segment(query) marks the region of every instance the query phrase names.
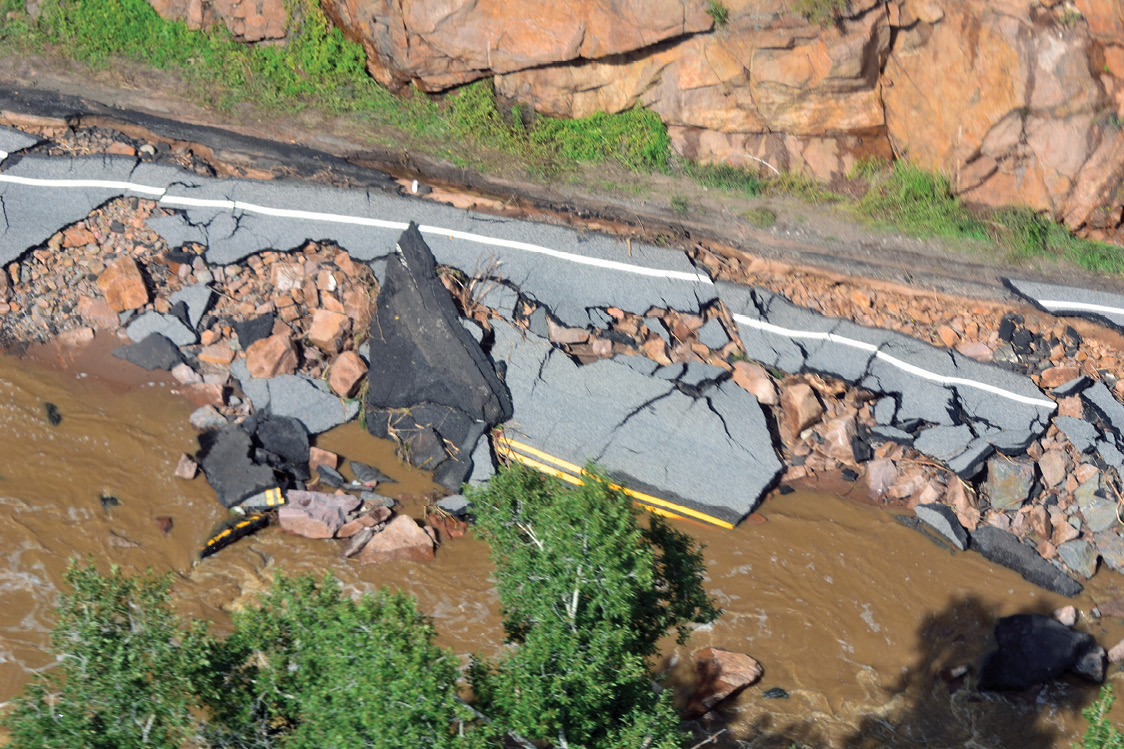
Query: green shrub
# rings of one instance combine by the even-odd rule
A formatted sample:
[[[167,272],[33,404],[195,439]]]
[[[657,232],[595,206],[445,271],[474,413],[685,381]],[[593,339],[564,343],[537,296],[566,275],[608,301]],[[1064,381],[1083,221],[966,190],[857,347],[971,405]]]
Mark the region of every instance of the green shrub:
[[[717,28],[725,28],[728,24],[728,9],[721,0],[710,0],[707,10]]]
[[[953,195],[949,181],[945,178],[898,160],[884,178],[873,183],[870,190],[858,203],[858,209],[861,213],[894,226],[907,233],[918,236],[986,239],[988,235],[984,224]]]
[[[440,747],[463,746],[455,730],[455,722],[473,719],[456,701],[457,658],[432,644],[435,634],[431,621],[417,611],[413,597],[384,589],[353,600],[343,594],[339,582],[329,576],[318,582],[309,575],[294,579],[278,576],[259,604],[236,614],[234,633],[222,643],[220,664],[203,693],[214,717],[207,731],[213,745],[309,747],[409,746]]]
[[[1114,702],[1114,692],[1113,687],[1111,683],[1103,686],[1097,700],[1081,712],[1088,724],[1087,729],[1080,744],[1076,745],[1075,749],[1124,749],[1124,735],[1109,722],[1108,715]]]
[[[719,614],[703,589],[702,553],[690,539],[654,516],[645,530],[628,496],[610,486],[605,476],[592,468],[584,486],[572,487],[518,465],[500,472],[483,491],[469,492],[478,514],[478,528],[490,545],[505,631],[516,647],[495,662],[476,662],[472,669],[472,685],[483,709],[501,726],[531,740],[600,749],[628,746],[675,747],[682,745],[668,691],[659,697],[652,691],[647,659],[656,653],[659,640],[673,628],[684,641],[691,622],[713,620]]]
[[[531,143],[553,150],[563,161],[575,163],[588,162],[596,163],[613,160],[634,171],[666,171],[670,154],[670,140],[666,128],[656,113],[644,108],[635,108],[616,114],[596,113],[588,117],[575,119],[540,118],[533,125],[530,132]]]
[[[171,575],[127,577],[116,566],[104,577],[91,564],[70,566],[64,577],[73,590],[60,596],[50,647],[59,665],[34,680],[14,702],[3,723],[11,733],[11,749],[130,749],[134,747],[164,747],[176,749],[195,736],[197,727],[192,711],[198,707],[192,680],[208,665],[209,641],[201,625],[185,626],[170,606]]]
[[[768,228],[774,226],[777,220],[777,216],[775,212],[768,208],[761,207],[748,210],[743,214],[746,220],[752,225],[758,228]]]

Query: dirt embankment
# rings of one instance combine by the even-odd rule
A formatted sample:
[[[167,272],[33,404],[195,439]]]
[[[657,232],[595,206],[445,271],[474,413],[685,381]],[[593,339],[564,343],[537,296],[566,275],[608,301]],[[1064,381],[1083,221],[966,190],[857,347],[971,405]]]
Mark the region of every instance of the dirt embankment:
[[[641,103],[658,113],[669,129],[674,150],[693,160],[808,173],[825,182],[840,179],[863,157],[905,157],[920,166],[948,174],[964,199],[993,206],[1024,205],[1046,212],[1087,237],[1124,242],[1124,135],[1124,8],[1114,0],[1044,0],[1034,3],[978,0],[732,1],[569,0],[544,6],[536,0],[400,4],[386,0],[322,0],[323,7],[346,35],[363,45],[371,74],[384,85],[438,91],[493,75],[499,93],[553,116],[582,117],[598,111],[619,112]],[[237,4],[222,0],[149,0],[160,13],[196,26],[221,22],[246,41],[274,40],[283,34],[284,0]]]

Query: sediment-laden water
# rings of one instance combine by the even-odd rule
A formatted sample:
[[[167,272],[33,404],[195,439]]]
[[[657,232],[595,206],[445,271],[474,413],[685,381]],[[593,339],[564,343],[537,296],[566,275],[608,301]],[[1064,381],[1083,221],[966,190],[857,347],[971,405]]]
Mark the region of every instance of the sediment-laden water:
[[[814,746],[1037,747],[1067,746],[1084,727],[1077,710],[1095,696],[1095,690],[1072,684],[1052,684],[1032,701],[1012,702],[952,688],[945,676],[956,665],[976,666],[987,649],[994,618],[1018,612],[1048,612],[1071,601],[1041,590],[972,553],[954,554],[895,522],[888,513],[846,498],[806,491],[770,497],[756,517],[730,532],[697,525],[683,526],[707,546],[708,586],[725,613],[679,649],[669,644],[662,665],[675,683],[689,689],[691,651],[709,645],[747,652],[764,664],[765,677],[705,725],[713,730],[728,726],[728,746],[787,747],[793,742]],[[148,567],[175,573],[175,595],[187,614],[212,619],[220,631],[228,624],[228,612],[267,586],[274,571],[332,573],[356,592],[384,584],[408,590],[435,620],[442,644],[461,654],[498,652],[502,634],[486,545],[470,536],[443,544],[434,562],[364,566],[338,559],[336,542],[290,538],[273,527],[197,564],[196,549],[225,513],[202,477],[188,483],[172,476],[178,455],[197,447],[187,418],[192,406],[174,394],[176,384],[108,358],[105,346],[94,344],[77,355],[48,348],[23,358],[0,354],[0,636],[0,702],[12,698],[35,671],[51,666],[46,649],[52,606],[68,559],[88,556],[138,572]],[[395,461],[392,445],[374,440],[355,423],[320,437],[318,444],[345,457],[377,465],[398,482],[381,490],[419,498],[435,489],[424,474]],[[1085,612],[1098,602],[1124,594],[1124,577],[1102,571],[1075,603]],[[1124,626],[1106,620],[1088,629],[1107,647],[1124,637]],[[762,696],[771,686],[787,690],[788,699],[768,700]],[[53,402],[63,420],[51,425],[44,404]],[[403,511],[421,515],[421,499],[403,502]]]

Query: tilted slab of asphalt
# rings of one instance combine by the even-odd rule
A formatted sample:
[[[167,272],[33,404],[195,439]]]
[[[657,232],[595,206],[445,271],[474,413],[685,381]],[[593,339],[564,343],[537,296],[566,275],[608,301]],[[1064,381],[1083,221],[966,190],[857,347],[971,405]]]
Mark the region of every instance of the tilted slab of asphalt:
[[[506,366],[505,380],[514,400],[514,417],[504,425],[504,436],[579,467],[592,460],[603,466],[614,480],[688,510],[735,525],[752,511],[782,471],[762,409],[754,397],[728,379],[717,382],[681,374],[682,364],[663,372],[648,358],[621,356],[580,366],[548,341],[501,322],[496,325],[492,357]],[[676,384],[685,378],[699,387]],[[549,466],[549,458],[538,458]]]
[[[133,195],[159,200],[160,206],[178,211],[175,216],[153,218],[149,225],[175,247],[194,241],[205,245],[208,262],[226,265],[267,249],[285,250],[298,248],[310,240],[336,242],[358,260],[368,261],[388,255],[410,219],[416,222],[439,262],[512,284],[570,326],[590,326],[592,311],[611,306],[642,314],[653,306],[693,312],[717,298],[709,277],[695,268],[685,254],[603,235],[474,213],[423,200],[378,192],[276,182],[206,178],[170,167],[146,164],[124,157],[49,158],[28,156],[0,172],[0,195],[7,209],[0,244],[0,262],[9,262],[112,198]]]
[[[1094,320],[1124,331],[1124,295],[1068,286],[1008,278],[1003,280],[1007,287],[1045,312],[1059,316],[1076,316]]]
[[[1057,404],[1045,396],[1029,378],[893,332],[826,317],[793,304],[771,292],[719,282],[720,296],[732,313],[749,357],[788,372],[809,372],[836,377],[873,392],[894,397],[897,408],[888,425],[912,431],[922,422],[933,426],[920,432],[914,447],[950,464],[959,456],[970,456],[974,465],[986,455],[980,443],[1011,453],[1020,452],[1047,429]]]

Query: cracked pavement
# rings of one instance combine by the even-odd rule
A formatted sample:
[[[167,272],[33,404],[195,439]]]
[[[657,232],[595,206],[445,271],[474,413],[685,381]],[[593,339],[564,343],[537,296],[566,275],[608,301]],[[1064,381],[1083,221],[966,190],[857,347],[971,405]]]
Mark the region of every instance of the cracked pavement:
[[[1124,295],[1110,293],[1075,287],[1009,278],[1004,278],[1004,285],[1040,309],[1051,314],[1084,317],[1107,325],[1124,332]]]

